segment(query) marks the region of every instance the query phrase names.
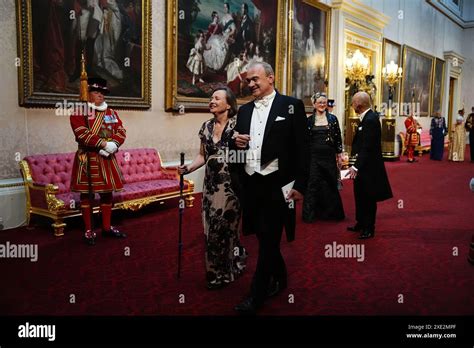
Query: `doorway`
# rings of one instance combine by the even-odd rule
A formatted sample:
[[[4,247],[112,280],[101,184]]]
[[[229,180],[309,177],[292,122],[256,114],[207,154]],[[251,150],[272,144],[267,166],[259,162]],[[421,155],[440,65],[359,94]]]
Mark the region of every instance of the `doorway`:
[[[456,79],[452,77],[450,77],[449,86],[449,94],[448,113],[448,121],[447,119],[448,127],[448,134],[451,134],[451,130],[453,121],[453,117],[454,109],[453,111],[454,105],[454,91]]]

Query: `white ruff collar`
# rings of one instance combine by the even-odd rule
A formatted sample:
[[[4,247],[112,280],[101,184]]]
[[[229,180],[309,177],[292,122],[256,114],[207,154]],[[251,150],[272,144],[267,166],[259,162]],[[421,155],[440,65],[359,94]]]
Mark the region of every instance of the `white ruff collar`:
[[[96,106],[95,104],[88,102],[89,109],[90,108],[94,110],[100,111],[104,111],[106,110],[108,106],[106,102],[104,101],[100,106]]]

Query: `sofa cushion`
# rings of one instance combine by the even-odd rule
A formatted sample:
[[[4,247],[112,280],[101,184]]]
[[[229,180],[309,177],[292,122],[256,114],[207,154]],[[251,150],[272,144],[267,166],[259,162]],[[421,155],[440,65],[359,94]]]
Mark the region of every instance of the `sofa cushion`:
[[[156,149],[148,148],[142,149],[121,150],[117,153],[116,158],[124,179],[124,184],[140,182],[151,180],[157,180],[162,178],[162,173],[161,160]]]
[[[30,168],[33,182],[40,184],[53,184],[59,186],[59,193],[69,192],[70,188],[70,183],[73,163],[75,154],[73,153],[61,153],[59,154],[33,155],[25,157],[26,162],[27,161]]]
[[[425,147],[426,146],[431,146],[431,137],[429,131],[430,130],[422,130],[420,137],[420,142],[421,146]]]
[[[65,193],[57,194],[56,197],[61,200],[64,201],[66,210],[75,210],[80,208],[80,193],[76,192],[67,192]],[[97,196],[94,205],[98,204]]]
[[[123,190],[118,192],[114,192],[114,203],[136,199],[150,196],[163,194],[171,192],[179,191],[179,180],[159,179],[161,180],[152,180],[148,181],[131,183],[125,185]],[[188,189],[188,185],[185,181],[184,185],[184,189]]]

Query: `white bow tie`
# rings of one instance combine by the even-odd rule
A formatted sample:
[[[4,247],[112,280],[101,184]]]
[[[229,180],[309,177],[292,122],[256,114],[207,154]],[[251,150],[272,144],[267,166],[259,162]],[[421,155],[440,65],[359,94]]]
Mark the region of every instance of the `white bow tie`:
[[[261,98],[263,99],[258,99],[254,101],[255,107],[258,109],[262,109],[264,107],[268,107],[270,102],[269,99],[265,98]]]

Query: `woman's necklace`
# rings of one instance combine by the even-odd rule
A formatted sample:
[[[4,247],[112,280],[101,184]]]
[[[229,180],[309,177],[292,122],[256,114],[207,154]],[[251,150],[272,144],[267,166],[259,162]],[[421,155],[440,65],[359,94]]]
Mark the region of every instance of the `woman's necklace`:
[[[326,115],[325,114],[321,115],[316,114],[316,118],[315,123],[316,126],[324,126],[328,124],[327,121]]]

